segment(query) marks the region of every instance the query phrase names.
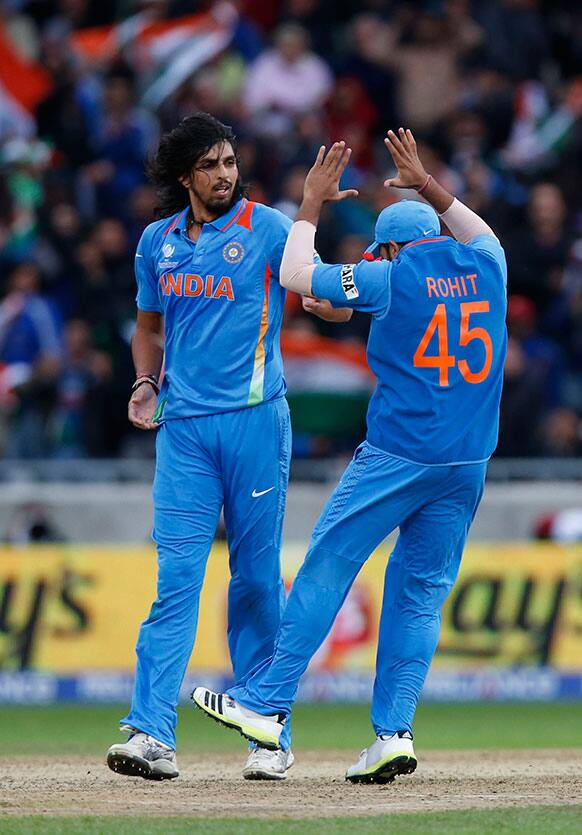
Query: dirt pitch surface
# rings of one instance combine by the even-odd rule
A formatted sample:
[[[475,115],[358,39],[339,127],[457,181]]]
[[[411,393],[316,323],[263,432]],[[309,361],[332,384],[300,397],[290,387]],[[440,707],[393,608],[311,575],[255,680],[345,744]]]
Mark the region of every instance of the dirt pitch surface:
[[[186,756],[179,761],[181,776],[174,781],[152,782],[120,776],[108,770],[103,763],[84,758],[0,758],[0,815],[118,815],[218,817],[263,817],[302,818],[327,816],[376,815],[388,813],[549,804],[569,804],[582,802],[582,749],[499,751],[454,751],[421,753],[419,767],[415,775],[399,778],[388,786],[354,785],[344,782],[343,774],[351,759],[345,752],[300,752],[287,780],[275,783],[244,781],[239,773],[245,757],[208,755],[196,757]]]

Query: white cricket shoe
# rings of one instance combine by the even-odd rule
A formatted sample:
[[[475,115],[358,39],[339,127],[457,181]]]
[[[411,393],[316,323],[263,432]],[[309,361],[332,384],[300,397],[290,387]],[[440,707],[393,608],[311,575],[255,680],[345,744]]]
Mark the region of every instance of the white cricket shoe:
[[[283,749],[271,750],[261,747],[257,747],[249,752],[249,754],[246,765],[242,772],[244,779],[251,780],[282,780],[286,779],[288,769],[291,768],[294,762],[294,754],[290,751],[284,751]]]
[[[279,740],[285,724],[286,718],[284,714],[278,714],[266,716],[245,708],[226,694],[218,694],[203,687],[198,687],[193,692],[191,697],[195,705],[216,721],[228,728],[238,730],[244,737],[264,748],[271,750],[280,749]]]
[[[107,764],[110,769],[118,773],[130,776],[137,776],[151,780],[173,779],[179,776],[176,759],[176,752],[151,736],[125,725],[121,730],[129,730],[130,736],[126,743],[115,744],[110,747],[107,754]]]
[[[377,738],[373,745],[362,751],[358,762],[346,771],[346,780],[356,783],[391,783],[397,775],[413,773],[417,766],[417,760],[414,753],[412,741],[412,735],[407,731],[396,733],[390,736],[381,736]]]

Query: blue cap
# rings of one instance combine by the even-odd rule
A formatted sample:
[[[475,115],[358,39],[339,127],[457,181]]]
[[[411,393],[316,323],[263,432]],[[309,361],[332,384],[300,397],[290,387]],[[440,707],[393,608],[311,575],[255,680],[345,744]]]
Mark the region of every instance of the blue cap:
[[[441,231],[439,218],[434,209],[427,204],[412,200],[402,200],[383,209],[378,216],[375,227],[375,239],[365,252],[378,256],[380,244],[385,244],[389,241],[403,243],[429,237],[439,236]]]

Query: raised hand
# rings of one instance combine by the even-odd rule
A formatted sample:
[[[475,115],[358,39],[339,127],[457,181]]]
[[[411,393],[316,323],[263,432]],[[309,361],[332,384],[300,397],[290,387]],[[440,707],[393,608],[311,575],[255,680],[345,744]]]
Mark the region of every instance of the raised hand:
[[[384,141],[397,169],[397,177],[386,179],[383,185],[390,187],[420,189],[426,183],[428,175],[419,158],[415,141],[411,131],[400,128],[397,135],[393,130],[388,131],[387,136]]]
[[[334,143],[326,155],[325,146],[321,146],[314,164],[307,175],[304,186],[303,201],[313,201],[322,203],[328,201],[338,201],[350,197],[358,197],[358,191],[354,189],[339,190],[339,183],[342,175],[348,165],[352,150],[346,146],[344,141]]]

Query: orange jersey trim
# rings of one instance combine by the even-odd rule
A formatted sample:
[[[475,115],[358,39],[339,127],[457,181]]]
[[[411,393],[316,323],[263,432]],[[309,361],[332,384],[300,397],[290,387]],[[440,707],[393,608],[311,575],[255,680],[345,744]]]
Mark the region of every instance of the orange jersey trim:
[[[181,220],[187,210],[188,209],[184,209],[178,216],[170,225],[171,226],[167,227],[163,234],[165,236],[176,227]]]
[[[243,199],[241,206],[239,209],[226,225],[219,230],[223,232],[239,219],[245,210],[248,202],[246,198]]]
[[[427,238],[410,243],[405,245],[402,249],[403,250],[407,249],[411,247],[423,244],[428,242],[432,242],[446,240],[448,239],[448,236],[438,236],[440,237]]]
[[[241,226],[252,232],[252,216],[255,205],[256,202],[248,201],[246,206],[236,222],[236,225]]]
[[[258,341],[255,353],[254,365],[249,394],[248,405],[253,405],[263,401],[264,397],[264,382],[266,351],[264,343],[269,324],[268,314],[271,271],[269,264],[267,263],[265,268],[264,287],[264,298],[262,310]]]

